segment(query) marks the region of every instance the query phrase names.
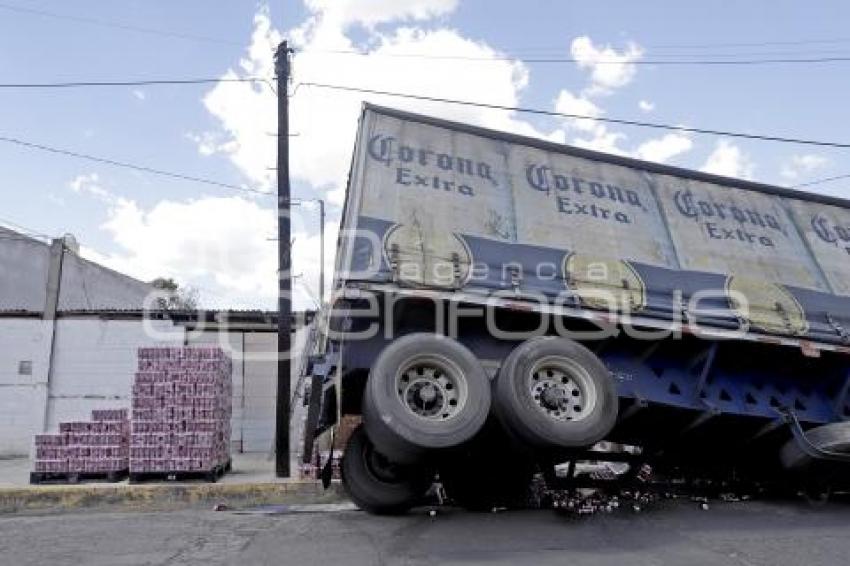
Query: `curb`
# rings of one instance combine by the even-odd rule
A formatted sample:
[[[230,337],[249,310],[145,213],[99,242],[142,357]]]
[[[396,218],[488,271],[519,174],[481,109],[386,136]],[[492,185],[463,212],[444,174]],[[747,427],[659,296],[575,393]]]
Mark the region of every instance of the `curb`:
[[[134,511],[160,511],[212,506],[222,504],[230,508],[279,503],[336,503],[346,499],[340,484],[336,482],[326,491],[319,482],[299,482],[225,484],[162,484],[140,485],[119,484],[114,486],[63,485],[0,489],[0,515],[25,512],[50,513],[86,510]]]

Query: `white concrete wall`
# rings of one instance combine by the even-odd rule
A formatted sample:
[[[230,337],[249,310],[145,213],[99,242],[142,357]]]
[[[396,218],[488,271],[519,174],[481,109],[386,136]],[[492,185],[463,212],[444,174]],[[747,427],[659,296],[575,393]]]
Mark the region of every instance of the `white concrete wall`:
[[[93,318],[61,318],[57,321],[54,369],[50,382],[49,403],[47,392],[51,323],[34,318],[0,319],[0,457],[30,454],[33,435],[46,431],[57,431],[59,422],[88,419],[92,409],[130,407],[131,387],[136,368],[138,347],[162,344],[183,345],[184,339],[191,345],[218,344],[233,352],[233,400],[232,447],[234,451],[271,453],[274,443],[277,364],[274,357],[277,346],[277,334],[261,332],[232,332],[221,338],[218,333],[188,333],[166,321],[152,322],[158,334],[150,336],[140,320],[107,320]],[[20,361],[32,361],[32,376],[17,375]],[[299,355],[303,343],[304,331],[295,334],[294,347]],[[298,358],[292,361],[293,372],[299,367]]]
[[[51,327],[49,323],[36,319],[0,319],[0,456],[29,454],[33,435],[41,431],[45,414],[46,385]],[[19,375],[19,365],[21,361],[32,362],[32,375]]]
[[[182,328],[175,327],[168,321],[153,321],[147,322],[156,334],[150,335],[141,321],[132,320],[72,319],[58,320],[54,364],[54,371],[50,387],[50,400],[47,425],[50,431],[58,430],[58,422],[89,419],[92,408],[129,408],[131,401],[131,387],[137,367],[137,349],[161,344],[182,345],[184,334]]]
[[[140,320],[108,320],[93,318],[60,318],[57,322],[53,373],[51,377],[49,397],[47,389],[51,323],[37,319],[0,319],[0,457],[30,454],[33,434],[56,431],[60,422],[89,419],[92,409],[129,407],[138,348],[163,344],[182,345],[185,341],[192,345],[212,344],[221,345],[233,353],[233,394],[232,447],[234,451],[255,452],[272,452],[275,427],[275,403],[277,392],[277,363],[273,357],[277,347],[277,334],[260,332],[232,332],[223,336],[224,342],[217,332],[189,333],[165,320],[152,323],[158,333],[150,336]],[[32,361],[32,376],[17,375],[20,361]],[[295,346],[298,350],[303,339],[295,338]],[[297,358],[292,365],[294,371],[299,367]]]

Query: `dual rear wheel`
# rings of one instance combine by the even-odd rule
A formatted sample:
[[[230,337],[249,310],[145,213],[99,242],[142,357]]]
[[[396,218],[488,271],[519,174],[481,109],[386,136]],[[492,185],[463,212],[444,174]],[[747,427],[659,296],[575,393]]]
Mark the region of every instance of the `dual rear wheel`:
[[[533,338],[517,346],[504,361],[493,383],[473,353],[457,341],[438,335],[414,333],[397,340],[386,347],[372,366],[363,396],[363,426],[348,445],[343,462],[343,481],[354,502],[372,512],[401,512],[419,501],[429,482],[411,472],[426,469],[427,456],[434,455],[450,495],[461,501],[474,492],[472,507],[483,508],[490,504],[487,495],[495,503],[507,499],[503,495],[519,493],[519,484],[528,484],[534,467],[517,464],[511,446],[540,449],[587,447],[602,439],[614,425],[618,407],[615,387],[607,369],[592,352],[579,344],[563,338],[547,337]],[[479,435],[492,410],[503,438],[505,431],[514,442],[492,442],[492,433]],[[397,473],[381,475],[378,462],[391,463]]]
[[[494,386],[494,412],[504,427],[524,444],[537,448],[575,448],[591,446],[606,436],[614,426],[618,411],[618,398],[615,386],[608,370],[595,354],[577,342],[557,337],[540,337],[523,342],[511,352],[502,365]]]

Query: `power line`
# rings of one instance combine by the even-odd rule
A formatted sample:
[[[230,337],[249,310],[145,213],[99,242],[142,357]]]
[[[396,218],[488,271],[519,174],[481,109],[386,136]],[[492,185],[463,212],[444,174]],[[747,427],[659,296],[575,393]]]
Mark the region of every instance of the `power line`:
[[[27,227],[5,218],[0,218],[0,223],[5,224],[7,227],[0,226],[0,230],[4,229],[18,233],[17,237],[22,239],[27,238],[31,239],[34,238],[50,239],[53,237],[37,230]],[[12,239],[7,235],[1,235],[7,239]]]
[[[850,178],[850,174],[843,174],[841,175],[824,178],[811,181],[795,185],[790,188],[799,188],[811,186],[825,183],[833,181],[845,179]]]
[[[0,89],[40,89],[98,87],[116,87],[139,86],[172,85],[208,84],[227,83],[252,83],[261,82],[266,84],[274,91],[268,79],[260,77],[225,77],[221,78],[172,79],[131,80],[121,81],[83,81],[61,82],[31,83],[0,83]]]
[[[72,151],[4,136],[0,136],[0,141],[28,148],[86,160],[161,176],[204,184],[244,192],[269,196],[273,194],[269,192],[221,182],[209,179],[150,167]]]
[[[311,87],[396,97],[432,102],[460,105],[540,115],[591,120],[600,122],[692,133],[715,135],[748,139],[838,148],[850,148],[850,143],[822,141],[767,135],[761,135],[710,129],[699,128],[649,122],[566,113],[539,109],[485,103],[428,96],[347,86],[308,82],[302,82],[301,85]]]
[[[639,44],[642,48],[650,50],[687,49],[718,49],[792,46],[807,45],[830,45],[846,43],[850,43],[850,36],[840,38],[808,39],[755,42],[703,43],[691,43],[677,44],[673,43],[661,44]],[[539,45],[535,46],[509,47],[504,48],[510,52],[563,52],[564,45],[552,45],[546,46]],[[629,49],[627,44],[614,48],[620,50]]]
[[[846,43],[850,42],[850,38],[845,37],[843,38],[815,39],[809,40],[793,40],[754,42],[722,43],[690,44],[666,44],[648,45],[647,48],[660,49],[673,49],[677,48],[690,49],[717,48],[756,47],[771,46],[788,46],[818,44],[829,44]]]
[[[108,20],[59,13],[0,2],[0,10],[70,21],[85,24],[177,39],[244,47],[243,43],[218,37],[199,35],[141,26]],[[780,46],[839,44],[850,42],[850,38],[831,38],[827,39],[780,41],[694,44],[673,44],[645,45],[650,49],[693,49]],[[819,57],[816,61],[803,59],[746,61],[738,62],[732,64],[802,63],[831,62]],[[549,47],[543,48],[525,47],[515,49],[516,52],[525,51],[560,51],[561,47]],[[530,60],[525,62],[536,63],[574,62],[554,59]],[[724,64],[720,62],[705,62],[696,61],[678,64]],[[676,64],[673,62],[649,62],[636,64]],[[602,63],[620,64],[616,60]],[[426,55],[411,55],[419,58]],[[361,54],[352,50],[351,54]],[[481,60],[492,60],[486,57]]]
[[[526,58],[503,56],[482,57],[451,55],[438,55],[419,53],[385,53],[363,52],[352,50],[304,50],[299,53],[312,53],[336,55],[351,55],[369,57],[377,56],[384,57],[489,62],[515,61],[530,64],[583,64],[606,65],[683,66],[744,66],[768,64],[822,64],[829,63],[850,62],[850,56],[787,58],[780,57],[774,58],[746,59],[703,59],[685,60],[663,59],[649,60],[643,59],[625,60],[621,59],[597,60],[591,61],[574,57]]]
[[[84,24],[124,30],[133,32],[194,41],[244,47],[243,43],[218,37],[192,34],[130,24],[114,21],[59,13],[16,5],[0,2],[0,9],[8,11],[76,22]],[[643,47],[651,49],[694,49],[781,46],[816,45],[850,43],[850,38],[829,38],[825,39],[790,40],[755,42],[685,44],[650,44]],[[560,51],[561,47],[527,47],[517,48],[513,51]]]
[[[836,49],[828,49],[822,48],[807,50],[796,49],[790,50],[755,50],[727,52],[702,52],[697,54],[685,52],[664,52],[661,61],[667,61],[698,62],[705,59],[737,59],[741,60],[754,59],[760,60],[768,58],[788,58],[796,60],[806,58],[822,58],[832,56],[850,56],[850,47],[843,47]],[[529,52],[504,49],[499,52],[506,58],[514,58],[522,60],[524,58],[565,58],[563,47],[546,51]],[[616,64],[628,53],[625,48],[620,50],[622,54],[619,59],[609,59],[609,64]],[[641,51],[641,56],[647,53],[652,53],[654,57],[657,50],[647,48]],[[385,54],[372,52],[370,54],[381,55]],[[483,56],[480,58],[486,60],[491,58]],[[411,52],[410,55],[419,55]],[[352,50],[353,55],[357,50]]]
[[[119,29],[133,32],[194,41],[227,45],[244,46],[241,43],[220,38],[176,32],[152,28],[93,18],[63,14],[5,3],[0,3],[0,10],[72,21],[89,25]]]

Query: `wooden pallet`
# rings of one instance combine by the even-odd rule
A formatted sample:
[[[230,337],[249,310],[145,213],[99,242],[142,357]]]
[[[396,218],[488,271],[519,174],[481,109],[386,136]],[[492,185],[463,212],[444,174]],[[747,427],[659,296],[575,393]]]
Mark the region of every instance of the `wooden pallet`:
[[[206,482],[215,483],[226,473],[230,471],[232,467],[232,461],[228,460],[226,463],[216,466],[212,470],[192,471],[169,471],[147,472],[129,472],[129,483],[133,484],[153,481],[158,482],[206,481]]]
[[[82,482],[97,481],[113,483],[120,482],[128,477],[129,471],[125,470],[105,472],[30,472],[30,484],[36,485],[43,484],[77,484]]]

